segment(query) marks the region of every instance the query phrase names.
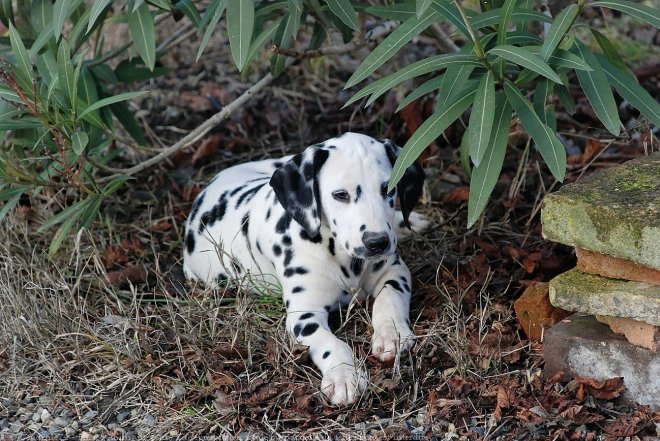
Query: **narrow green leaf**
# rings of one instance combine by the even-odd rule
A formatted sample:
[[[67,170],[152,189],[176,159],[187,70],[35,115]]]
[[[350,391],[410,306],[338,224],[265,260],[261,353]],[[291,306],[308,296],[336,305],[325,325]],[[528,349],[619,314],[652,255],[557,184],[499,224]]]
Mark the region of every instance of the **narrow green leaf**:
[[[75,81],[75,70],[71,58],[71,54],[69,44],[65,39],[62,39],[59,44],[57,59],[59,84],[59,89],[62,95],[69,104],[73,103],[75,92],[74,93]]]
[[[148,0],[149,3],[163,10],[167,11],[171,11],[172,7],[170,1],[168,0]]]
[[[76,131],[72,137],[72,148],[75,154],[79,156],[83,153],[89,141],[89,137],[88,137],[87,133],[80,131]]]
[[[139,8],[143,3],[144,5],[144,0],[131,0],[133,1],[129,1],[129,9],[130,7],[131,2],[133,5],[131,12],[131,13],[135,13]]]
[[[191,21],[197,29],[200,29],[202,20],[201,16],[195,5],[192,0],[181,0],[176,3],[175,8],[184,13]]]
[[[174,70],[173,68],[157,66],[152,70],[148,69],[143,63],[141,59],[135,58],[131,60],[124,60],[118,64],[114,71],[115,80],[121,82],[128,83],[149,80],[161,76],[166,75]]]
[[[300,25],[302,13],[302,5],[296,1],[288,0],[289,12],[283,16],[282,22],[279,25],[273,40],[276,46],[284,48],[290,48],[294,39],[298,32]],[[280,75],[286,66],[286,57],[275,52],[271,58],[271,73],[276,77]]]
[[[657,8],[648,7],[639,3],[623,0],[603,0],[585,4],[589,7],[603,7],[620,11],[646,22],[657,28],[660,28],[660,14]]]
[[[349,0],[327,0],[328,7],[333,14],[338,18],[347,26],[352,29],[356,31],[359,29],[359,25],[357,13]]]
[[[556,17],[547,33],[546,37],[540,52],[540,56],[544,61],[548,61],[553,52],[557,47],[576,19],[579,12],[579,8],[577,4],[572,4],[561,11],[559,15]]]
[[[30,15],[31,20],[30,20],[32,27],[41,35],[45,31],[49,31],[51,32],[46,32],[50,38],[52,36],[53,5],[51,0],[34,0],[31,6]]]
[[[561,84],[562,80],[546,62],[537,55],[529,51],[522,48],[509,45],[495,47],[488,52],[488,54],[497,56],[534,71],[556,82]]]
[[[576,109],[576,104],[567,87],[567,86],[557,84],[555,87],[555,91],[560,101],[567,113],[571,114],[571,115],[575,113]]]
[[[464,65],[466,66],[454,67],[449,68],[443,76],[436,104],[436,111],[443,108],[448,104],[449,100],[455,96],[459,91],[463,90],[469,79],[471,74],[475,67],[471,65]]]
[[[58,224],[62,222],[67,219],[77,219],[82,211],[85,209],[85,205],[88,200],[84,200],[75,203],[67,207],[55,215],[51,217],[38,228],[36,232],[42,232],[53,226]]]
[[[660,105],[655,98],[648,93],[643,87],[641,87],[634,77],[610,63],[609,61],[601,57],[599,61],[610,82],[621,96],[633,105],[644,116],[657,127],[660,127]]]
[[[542,122],[550,127],[551,125],[549,114],[546,111],[546,104],[550,95],[553,93],[555,83],[554,83],[547,79],[543,78],[538,81],[534,94],[533,107]]]
[[[196,57],[196,61],[198,61],[207,45],[211,36],[215,30],[216,27],[227,5],[227,0],[222,0],[218,2],[212,17],[209,22],[204,33],[202,40],[198,49]],[[249,60],[249,53],[248,58]]]
[[[16,58],[15,73],[17,82],[23,91],[31,91],[33,82],[32,65],[29,58],[24,44],[19,33],[14,26],[13,23],[9,23],[9,36],[13,54]]]
[[[2,222],[9,212],[17,205],[20,200],[22,193],[15,196],[4,204],[0,210],[0,223],[3,223]]]
[[[547,125],[543,123],[534,110],[529,102],[521,93],[519,89],[507,82],[504,82],[504,89],[509,102],[518,115],[523,126],[532,138],[547,165],[555,178],[561,182],[564,178],[566,169],[566,153],[562,143]]]
[[[442,16],[449,21],[465,36],[469,39],[471,38],[469,31],[458,9],[452,0],[433,0],[431,7],[434,11]],[[465,12],[469,19],[477,14],[473,11],[467,9]]]
[[[131,176],[119,176],[112,180],[103,188],[102,193],[106,197],[117,191],[121,186],[129,180],[136,179]]]
[[[59,40],[61,33],[65,20],[70,16],[70,10],[71,0],[55,0],[53,8],[53,32],[56,40]]]
[[[260,34],[255,37],[250,46],[247,57],[246,64],[250,63],[260,52],[264,47],[266,43],[272,40],[281,22],[281,18],[277,18],[271,23],[269,27],[263,30]]]
[[[28,52],[28,56],[31,60],[36,58],[40,50],[47,45],[49,41],[51,41],[53,37],[52,32],[52,28],[48,27],[40,31],[40,32],[37,38],[34,42],[30,48]]]
[[[0,20],[5,26],[9,26],[10,22],[14,22],[14,17],[12,4],[12,0],[0,0]]]
[[[365,8],[364,12],[374,16],[388,20],[405,21],[415,16],[415,5],[411,2],[407,3],[397,3],[380,6],[381,5]]]
[[[378,45],[359,66],[347,82],[345,88],[348,88],[360,82],[366,78],[393,56],[396,52],[413,38],[425,29],[438,18],[438,14],[432,13],[421,19],[413,17],[405,21]]]
[[[470,180],[470,187],[468,205],[468,229],[474,224],[485,209],[489,198],[498,180],[504,161],[510,130],[512,108],[505,95],[500,93],[496,96],[495,117],[484,155],[480,164],[472,169],[472,176]]]
[[[111,4],[112,0],[95,0],[91,8],[90,14],[88,22],[87,32],[93,29],[94,26],[101,15],[106,9],[109,4]]]
[[[239,71],[242,70],[245,64],[254,28],[254,0],[228,0],[227,13],[227,27],[232,57]]]
[[[432,4],[432,0],[416,0],[415,3],[416,15],[419,19],[420,18],[424,15]]]
[[[110,97],[102,99],[92,104],[81,112],[77,117],[81,118],[97,109],[101,108],[108,105],[122,101],[137,98],[146,94],[146,91],[140,91],[136,92],[127,92],[123,93]]]
[[[612,134],[617,135],[620,133],[620,128],[621,124],[619,119],[617,106],[612,93],[610,85],[604,72],[594,54],[583,44],[577,40],[574,49],[577,54],[581,56],[593,70],[592,72],[580,71],[575,71],[580,84],[599,119]]]
[[[480,29],[497,25],[500,21],[500,14],[503,10],[500,8],[496,8],[470,18],[473,29]],[[542,13],[530,10],[519,8],[515,8],[510,18],[510,21],[517,22],[521,22],[525,20],[536,21],[546,23],[552,22],[551,18]],[[507,36],[507,41],[511,44],[509,40],[511,32]]]
[[[462,138],[461,143],[459,150],[460,160],[463,170],[468,178],[470,178],[472,173],[472,168],[470,160],[469,145],[469,133],[466,129]]]
[[[30,185],[18,185],[0,190],[0,202],[8,200],[17,196],[21,197],[20,196],[32,188]]]
[[[130,111],[125,103],[120,102],[109,105],[111,111],[133,139],[140,145],[148,145],[142,128],[136,120],[134,116]]]
[[[429,80],[424,83],[415,89],[404,98],[400,103],[396,110],[398,112],[416,100],[429,93],[435,90],[440,88],[443,79],[443,75],[440,75]]]
[[[591,28],[591,32],[604,54],[608,58],[609,62],[618,68],[631,74],[632,73],[623,60],[619,54],[613,43],[603,34],[595,29]],[[636,79],[633,73],[632,78]]]
[[[497,46],[502,46],[506,45],[507,41],[507,34],[509,30],[509,24],[513,15],[515,8],[517,0],[505,0],[504,4],[500,11],[499,18],[499,24],[497,42]]]
[[[70,236],[70,232],[77,221],[80,214],[78,212],[76,216],[72,216],[66,219],[59,228],[54,235],[50,243],[49,250],[49,255],[54,255],[58,251],[66,237]]]
[[[147,4],[143,3],[135,12],[128,14],[128,23],[132,38],[139,54],[148,68],[153,71],[155,66],[156,58],[155,30],[153,17]]]
[[[487,147],[495,115],[495,88],[494,75],[492,71],[488,70],[482,77],[476,92],[468,127],[470,152],[470,156],[475,166],[479,165]]]
[[[450,101],[446,107],[438,110],[418,128],[406,144],[396,160],[388,186],[388,191],[392,190],[400,180],[405,171],[434,140],[441,135],[448,126],[461,116],[461,115],[472,103],[475,92],[474,88],[465,89],[458,93]]]

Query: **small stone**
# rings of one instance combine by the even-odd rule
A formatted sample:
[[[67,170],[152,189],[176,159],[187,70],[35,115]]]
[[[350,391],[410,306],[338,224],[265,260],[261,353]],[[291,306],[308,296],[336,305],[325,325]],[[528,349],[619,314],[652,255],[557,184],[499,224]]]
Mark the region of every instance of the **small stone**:
[[[70,426],[72,428],[75,430],[79,430],[80,426],[78,422],[77,421],[73,421]]]
[[[127,440],[132,440],[137,438],[137,435],[135,431],[133,430],[126,430],[124,434],[124,439]]]
[[[24,425],[24,424],[18,421],[15,421],[11,423],[10,428],[11,432],[16,433],[20,432],[23,429]]]
[[[626,260],[620,259],[607,255],[591,251],[581,248],[576,248],[577,262],[577,268],[584,272],[599,275],[604,277],[642,282],[660,285],[660,270],[646,267]]]
[[[65,435],[70,438],[75,436],[77,434],[77,430],[69,426],[64,428]]]
[[[120,427],[118,423],[108,423],[107,425],[107,429],[111,431],[114,430],[115,430]]]
[[[41,422],[45,424],[49,424],[52,420],[52,418],[51,414],[47,409],[43,409],[41,413],[40,418]]]
[[[3,418],[1,419],[0,420],[0,430],[8,429],[9,425],[9,422],[8,418]]]
[[[71,422],[70,421],[62,417],[56,417],[53,422],[54,424],[59,426],[62,427],[69,426],[67,425]]]
[[[84,414],[83,418],[86,419],[90,420],[94,418],[98,415],[99,412],[97,411],[90,410]]]
[[[597,320],[602,323],[607,324],[614,333],[620,334],[624,335],[629,342],[637,346],[643,347],[657,353],[660,349],[660,327],[646,323],[626,318],[602,316],[596,316]]]
[[[32,415],[32,421],[36,423],[40,423],[42,421],[41,417],[41,413],[36,413]]]
[[[185,387],[181,385],[174,385],[172,389],[170,394],[170,398],[176,400],[180,400],[184,398],[186,394],[187,391]]]
[[[546,329],[547,329],[572,313],[559,308],[554,307],[550,302],[548,287],[548,283],[536,282],[527,287],[522,296],[515,301],[514,305],[514,309],[519,322],[523,330],[530,340],[541,340]]]
[[[49,426],[48,430],[51,435],[58,435],[63,431],[63,427],[57,424],[54,423]]]
[[[156,420],[152,415],[147,413],[148,414],[145,414],[142,420],[142,424],[150,427],[155,425],[156,421]]]
[[[549,282],[550,300],[553,305],[567,310],[590,314],[595,314],[616,317],[625,317],[655,325],[660,325],[660,286],[644,283],[612,279],[585,273],[574,269],[556,277]]]
[[[80,441],[91,441],[94,439],[93,435],[86,431],[82,431],[80,435]]]
[[[132,414],[131,413],[130,411],[126,412],[121,412],[117,414],[116,418],[117,422],[121,423],[122,422],[128,417]]]

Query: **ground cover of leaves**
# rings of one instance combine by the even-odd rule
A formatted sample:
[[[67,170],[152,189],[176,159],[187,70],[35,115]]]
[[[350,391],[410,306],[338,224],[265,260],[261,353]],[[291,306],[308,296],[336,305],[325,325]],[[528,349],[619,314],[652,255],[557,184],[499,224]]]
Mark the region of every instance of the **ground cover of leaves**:
[[[193,198],[216,172],[236,162],[293,151],[348,130],[395,139],[401,145],[429,112],[432,100],[418,100],[398,115],[393,112],[402,96],[396,92],[368,109],[356,107],[340,110],[350,92],[341,90],[355,59],[346,56],[297,65],[198,144],[139,177],[105,205],[103,221],[67,241],[64,251],[51,258],[45,254],[51,232],[37,233],[40,222],[59,209],[60,197],[23,200],[0,233],[0,439],[43,437],[78,439],[191,439],[207,435],[230,439],[256,439],[268,436],[349,439],[651,439],[660,435],[660,413],[620,401],[621,380],[599,383],[587,378],[568,381],[543,376],[542,343],[527,341],[513,313],[512,303],[532,281],[546,281],[575,265],[572,250],[542,239],[538,215],[543,196],[558,187],[518,126],[513,126],[505,168],[484,218],[471,230],[465,229],[468,182],[456,155],[464,127],[457,123],[422,157],[430,179],[418,209],[434,221],[430,231],[402,243],[400,251],[415,278],[411,317],[418,343],[395,364],[381,364],[369,358],[369,305],[356,305],[333,316],[333,327],[352,345],[370,374],[370,390],[351,408],[331,408],[319,392],[320,376],[307,358],[306,348],[293,344],[284,333],[284,307],[277,295],[256,297],[235,289],[209,290],[186,283],[181,272],[182,229]],[[182,49],[166,61],[184,69],[143,86],[154,92],[136,105],[137,116],[149,126],[153,145],[169,145],[247,88],[232,69],[228,51],[220,45],[197,64],[188,58],[196,51]],[[558,129],[570,153],[567,182],[657,149],[657,136],[621,103],[627,132],[614,141],[599,127],[583,96],[577,95],[577,114],[561,116]],[[638,65],[642,83],[658,94],[658,63]],[[114,166],[130,166],[148,154],[121,155]],[[247,81],[258,79],[259,65]]]

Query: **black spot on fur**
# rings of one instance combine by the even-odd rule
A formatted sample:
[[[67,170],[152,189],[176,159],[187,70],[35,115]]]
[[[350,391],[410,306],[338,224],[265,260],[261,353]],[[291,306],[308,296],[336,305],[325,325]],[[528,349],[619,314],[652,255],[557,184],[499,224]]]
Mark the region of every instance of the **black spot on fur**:
[[[324,308],[327,312],[330,312],[332,308],[331,305],[325,305]]]
[[[312,162],[308,162],[304,164],[302,169],[303,177],[307,180],[311,181],[313,178],[314,172],[314,168]]]
[[[238,263],[233,260],[232,259],[231,264],[235,274],[240,275],[242,272],[242,270]]]
[[[325,359],[329,357],[331,353],[330,351],[325,351],[322,356],[323,359]]]
[[[402,283],[403,289],[404,287],[405,292],[411,292],[410,287],[407,282],[403,281]]]
[[[229,193],[229,196],[233,196],[245,188],[245,185],[243,185],[238,187],[237,187]]]
[[[357,276],[359,276],[362,272],[364,260],[357,258],[352,258],[351,263],[351,271]]]
[[[301,239],[309,241],[313,243],[321,243],[323,239],[320,233],[314,237],[310,237],[307,232],[306,232],[303,228],[300,233],[300,235]]]
[[[271,214],[271,210],[272,209],[268,208],[265,219],[267,220],[265,221],[269,220]]]
[[[384,266],[385,262],[384,260],[380,260],[374,264],[372,269],[374,273],[375,272],[378,272]]]
[[[284,272],[284,276],[286,277],[290,277],[294,275],[295,274],[302,275],[308,273],[307,269],[303,267],[290,267],[292,268],[287,268]]]
[[[360,227],[360,230],[361,232],[365,230],[366,229],[366,225],[364,224],[363,223]]]
[[[283,166],[283,162],[278,161],[273,164],[273,165],[275,168],[279,168]]]
[[[284,213],[280,219],[278,221],[276,225],[276,232],[280,234],[284,234],[289,228],[292,218],[290,214],[286,213]]]
[[[201,215],[199,226],[198,229],[198,233],[201,234],[205,228],[209,228],[213,226],[214,223],[220,221],[224,216],[226,212],[227,204],[226,196],[226,192],[220,196],[217,204],[210,210]]]
[[[242,219],[241,224],[241,228],[243,235],[245,235],[247,238],[249,226],[249,213],[246,213]]]
[[[334,256],[335,254],[335,245],[334,240],[333,238],[329,238],[328,247],[330,254]]]
[[[342,265],[341,268],[341,270],[344,276],[348,278],[350,277],[350,274],[349,274],[347,269]]]
[[[343,296],[347,296],[351,294],[350,293],[348,290],[342,290],[342,294]]]
[[[227,276],[226,275],[221,273],[216,278],[216,283],[219,285],[225,285],[228,280],[229,280]]]
[[[389,205],[392,209],[394,206],[394,199],[390,199],[389,201]]]
[[[356,188],[356,196],[354,202],[357,203],[362,194],[362,190],[360,185],[359,184]]]
[[[259,252],[259,253],[263,254],[263,252],[261,248],[260,244],[257,240],[256,245],[257,249]]]
[[[287,300],[285,302],[285,307],[288,308],[289,308],[290,304],[290,302],[291,301]]]
[[[292,289],[292,293],[299,293],[304,291],[304,287],[300,286],[297,286]]]
[[[245,200],[246,204],[248,202],[254,197],[255,193],[265,185],[265,183],[256,186],[250,189],[245,192],[237,199],[237,204],[236,202],[235,208],[238,208]]]
[[[313,313],[309,312],[302,314],[299,319],[302,320],[308,319],[313,317],[314,315]]]
[[[293,332],[296,338],[297,337],[300,335],[302,329],[302,325],[299,323],[297,323],[294,327]]]
[[[336,219],[333,219],[332,221],[335,226],[337,225]]]
[[[287,249],[286,249],[284,254],[285,254],[283,265],[286,267],[290,265],[293,255],[293,251],[289,248]]]
[[[337,235],[336,232],[333,231],[332,233],[333,237],[335,237],[336,239]]]
[[[319,323],[309,323],[305,325],[300,334],[301,336],[306,337],[311,335],[315,332],[316,332],[319,327]]]
[[[205,196],[205,192],[202,192],[197,198],[193,204],[189,218],[189,222],[195,221],[194,220],[203,201]]]
[[[188,231],[185,241],[186,249],[189,254],[192,254],[194,250],[195,246],[195,239],[194,235],[192,231]]]
[[[290,236],[286,235],[284,237],[283,235],[282,241],[283,245],[288,246],[290,246],[292,243]]]
[[[394,289],[400,292],[402,292],[402,289],[398,281],[394,280],[387,280],[389,281],[385,282],[385,285],[389,285]]]
[[[326,146],[326,149],[336,149],[336,146],[332,145],[328,145],[330,146]]]
[[[398,226],[399,228],[403,228],[405,227],[405,223],[403,220],[399,222]]]
[[[348,251],[349,247],[350,249],[348,241],[346,242],[345,243],[345,247]]]
[[[273,247],[273,252],[276,256],[280,256],[282,252],[282,250],[280,246],[276,244]]]

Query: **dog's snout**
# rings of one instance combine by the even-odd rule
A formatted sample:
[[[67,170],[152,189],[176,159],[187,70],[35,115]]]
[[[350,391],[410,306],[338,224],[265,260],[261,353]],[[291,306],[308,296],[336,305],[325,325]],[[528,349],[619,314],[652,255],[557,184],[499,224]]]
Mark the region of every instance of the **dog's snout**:
[[[390,244],[389,234],[385,233],[381,233],[365,232],[362,237],[362,241],[366,248],[371,252],[381,252],[386,251]]]

